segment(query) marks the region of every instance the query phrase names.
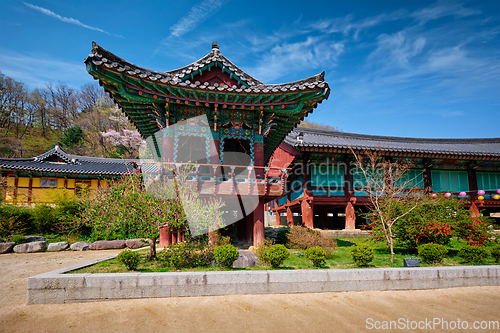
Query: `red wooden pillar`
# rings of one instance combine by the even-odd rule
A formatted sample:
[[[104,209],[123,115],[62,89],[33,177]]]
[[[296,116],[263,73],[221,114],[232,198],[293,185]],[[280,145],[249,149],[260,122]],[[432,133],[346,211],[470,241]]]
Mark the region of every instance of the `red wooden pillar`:
[[[302,200],[301,204],[302,222],[303,226],[307,228],[314,228],[313,219],[314,215],[313,210],[312,200],[310,203],[309,200]]]
[[[276,226],[282,225],[281,224],[281,219],[280,212],[278,211],[275,212]]]
[[[254,225],[254,215],[255,211],[246,216],[245,219],[245,227],[246,231],[245,236],[245,242],[249,244],[253,244],[254,242],[254,231],[253,233]]]
[[[354,208],[351,202],[348,202],[345,211],[345,229],[355,229],[355,223],[356,219],[355,212]]]
[[[259,198],[259,203],[253,213],[253,245],[255,246],[260,245],[264,243],[264,202],[262,198]]]
[[[15,175],[14,185],[14,189],[13,198],[15,204],[17,204],[18,192],[18,175]]]
[[[326,209],[324,209],[320,211],[321,228],[324,230],[328,229],[329,228],[328,217],[328,213]]]
[[[32,199],[32,195],[33,179],[31,175],[29,179],[28,196],[28,202],[27,200],[28,205],[31,205]]]
[[[172,244],[171,233],[168,227],[161,227],[160,230],[159,247],[163,248],[168,246]]]
[[[253,146],[254,152],[254,166],[259,167],[263,167],[264,165],[264,144],[260,142],[256,142]],[[255,174],[257,178],[263,178],[264,176],[264,169],[262,168],[256,168],[255,170]]]
[[[292,227],[294,226],[293,219],[293,214],[289,206],[287,206],[286,211],[287,222],[288,226]]]
[[[175,244],[177,243],[176,236],[177,234],[175,228],[173,231],[172,229],[170,233],[171,239],[171,244]]]

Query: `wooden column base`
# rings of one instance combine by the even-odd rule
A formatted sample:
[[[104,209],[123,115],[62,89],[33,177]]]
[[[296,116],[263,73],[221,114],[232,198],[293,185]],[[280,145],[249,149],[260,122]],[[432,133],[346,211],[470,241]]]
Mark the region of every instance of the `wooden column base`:
[[[351,202],[348,202],[345,212],[345,229],[351,229],[349,230],[355,229],[355,224],[356,220],[355,211],[353,206]]]

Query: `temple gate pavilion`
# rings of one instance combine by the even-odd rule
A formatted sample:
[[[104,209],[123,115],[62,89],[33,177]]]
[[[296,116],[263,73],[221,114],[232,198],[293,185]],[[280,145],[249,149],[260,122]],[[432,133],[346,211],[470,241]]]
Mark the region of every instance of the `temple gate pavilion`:
[[[85,60],[87,70],[110,95],[145,139],[163,129],[162,142],[155,141],[155,149],[165,163],[188,163],[190,158],[178,153],[178,147],[188,142],[197,142],[196,146],[207,149],[217,149],[217,153],[207,152],[207,161],[196,172],[196,182],[205,184],[210,181],[213,185],[211,193],[201,193],[201,197],[216,194],[226,201],[235,200],[234,182],[248,184],[248,193],[259,193],[257,208],[236,224],[238,238],[249,243],[260,244],[264,238],[264,204],[284,194],[287,169],[291,160],[288,155],[275,152],[288,133],[329,95],[329,88],[323,73],[298,81],[280,84],[264,84],[246,73],[220,53],[218,44],[214,41],[210,53],[193,63],[179,69],[163,72],[145,69],[128,62],[101,47],[94,42],[91,53]],[[202,115],[206,116],[214,143],[213,148],[206,144],[208,137],[195,126],[191,126],[181,135],[169,130],[174,124]],[[252,160],[241,164],[224,160],[224,152],[246,153]],[[221,169],[234,170],[237,166],[253,169],[253,176],[234,178],[234,172],[221,175]],[[170,236],[166,230],[159,239],[165,245],[170,244]]]

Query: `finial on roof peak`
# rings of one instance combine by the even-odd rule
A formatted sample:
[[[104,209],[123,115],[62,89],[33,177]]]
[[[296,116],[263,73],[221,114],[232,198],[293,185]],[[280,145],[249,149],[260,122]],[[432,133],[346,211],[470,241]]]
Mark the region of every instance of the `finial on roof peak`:
[[[219,46],[217,42],[215,40],[212,44],[212,50],[217,49],[218,51],[219,47]]]

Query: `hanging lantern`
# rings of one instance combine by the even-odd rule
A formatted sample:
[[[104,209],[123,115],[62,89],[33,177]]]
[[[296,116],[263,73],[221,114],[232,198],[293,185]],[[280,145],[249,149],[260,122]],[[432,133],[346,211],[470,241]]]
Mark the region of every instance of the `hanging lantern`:
[[[497,194],[496,196],[495,194],[493,198],[496,200],[499,200],[500,199],[500,195]]]
[[[483,196],[479,196],[478,199],[479,200],[481,201],[485,199],[484,198]]]
[[[482,196],[483,194],[484,196],[485,192],[484,190],[480,190],[476,193],[478,193],[478,195]]]
[[[464,197],[467,195],[466,192],[461,192],[460,191],[459,196]]]
[[[449,192],[445,194],[445,197],[451,197],[451,192],[450,194]]]
[[[431,196],[433,197],[437,197],[437,194],[436,193],[432,193]]]

